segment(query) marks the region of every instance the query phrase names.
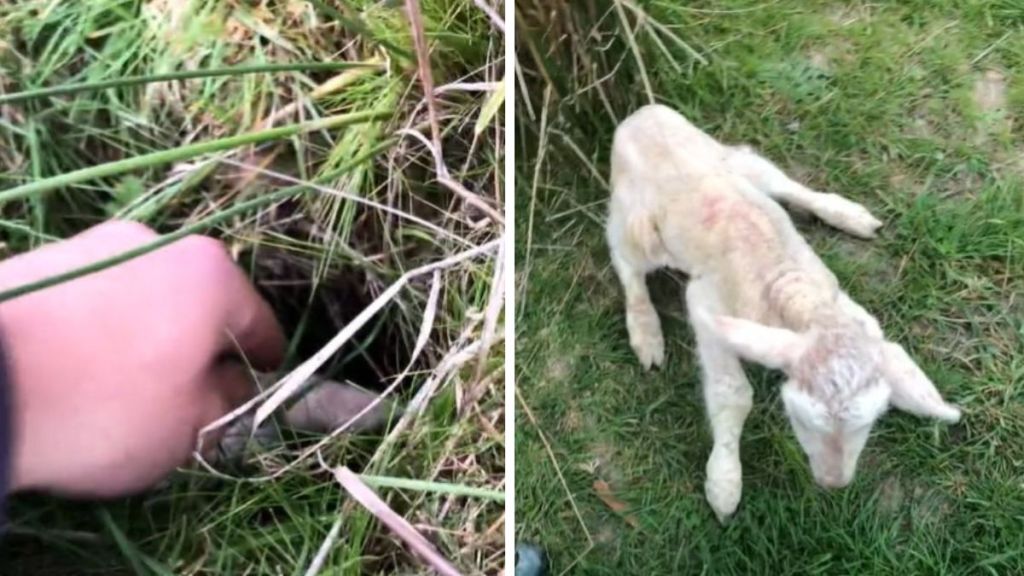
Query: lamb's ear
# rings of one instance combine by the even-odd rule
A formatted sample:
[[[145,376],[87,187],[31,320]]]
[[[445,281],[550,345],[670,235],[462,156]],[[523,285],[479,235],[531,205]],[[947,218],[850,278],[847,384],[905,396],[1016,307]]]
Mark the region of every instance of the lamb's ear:
[[[958,408],[945,402],[933,383],[900,345],[886,341],[883,347],[883,356],[881,366],[883,377],[890,386],[892,391],[890,399],[891,404],[899,409],[919,416],[932,417],[952,423],[957,422],[962,414]]]
[[[755,322],[727,316],[705,316],[701,321],[722,341],[740,357],[771,368],[784,369],[794,364],[806,348],[806,338],[801,334],[785,329],[766,326]]]

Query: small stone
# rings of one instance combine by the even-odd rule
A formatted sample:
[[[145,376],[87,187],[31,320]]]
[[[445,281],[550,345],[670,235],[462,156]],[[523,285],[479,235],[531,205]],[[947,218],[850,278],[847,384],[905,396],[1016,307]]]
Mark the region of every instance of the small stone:
[[[547,557],[543,550],[535,545],[527,544],[517,544],[515,551],[515,576],[547,576],[549,567]]]

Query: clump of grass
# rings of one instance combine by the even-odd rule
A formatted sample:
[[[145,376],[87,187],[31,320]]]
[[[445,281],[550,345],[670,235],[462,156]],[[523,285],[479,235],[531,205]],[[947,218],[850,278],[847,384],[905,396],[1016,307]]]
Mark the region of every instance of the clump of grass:
[[[345,327],[361,326],[336,346],[317,371],[418,402],[387,438],[335,438],[313,453],[305,438],[259,458],[232,481],[193,470],[163,489],[125,503],[80,506],[37,497],[13,502],[11,535],[1,543],[4,571],[191,573],[256,573],[315,569],[323,573],[389,573],[415,571],[420,564],[371,514],[347,498],[331,471],[342,464],[356,470],[445,556],[467,573],[496,573],[502,564],[502,504],[495,497],[504,483],[502,356],[500,349],[500,257],[503,145],[500,99],[504,37],[485,12],[466,0],[417,1],[422,17],[414,26],[401,4],[364,1],[280,1],[255,4],[206,0],[106,0],[83,3],[9,2],[0,7],[0,193],[2,251],[10,255],[74,233],[110,217],[138,219],[164,234],[157,244],[195,231],[222,238],[276,310],[291,337],[288,368],[295,368],[327,346]],[[417,49],[428,54],[435,94],[424,94]],[[411,40],[420,27],[425,41],[418,47]],[[418,276],[406,272],[444,262]],[[377,313],[361,314],[377,299]],[[430,116],[438,119],[435,141]]]
[[[1024,507],[1014,463],[1024,456],[1020,412],[1023,315],[1017,294],[1024,290],[1024,171],[1013,160],[1024,143],[1016,116],[1024,43],[1014,33],[1022,11],[1000,2],[820,3],[740,0],[678,3],[656,1],[517,2],[518,95],[516,221],[517,300],[516,535],[544,544],[552,553],[555,573],[620,574],[879,573],[1012,573],[1024,570],[1019,556],[1003,553],[1018,546],[1022,537],[1012,526]],[[798,226],[853,297],[880,318],[889,336],[907,345],[945,394],[966,408],[964,423],[948,429],[895,413],[882,419],[863,456],[857,481],[846,490],[829,494],[816,488],[777,401],[777,379],[761,370],[751,371],[756,401],[743,438],[744,496],[735,520],[719,527],[703,497],[704,464],[710,449],[690,331],[684,321],[679,275],[655,274],[648,279],[667,334],[668,366],[655,374],[643,373],[628,346],[620,288],[609,263],[602,234],[613,128],[633,110],[652,101],[668,104],[725,142],[749,142],[807,185],[862,201],[887,222],[878,241],[853,241],[821,225],[798,220]],[[603,480],[640,526],[633,529],[594,492],[594,481]]]

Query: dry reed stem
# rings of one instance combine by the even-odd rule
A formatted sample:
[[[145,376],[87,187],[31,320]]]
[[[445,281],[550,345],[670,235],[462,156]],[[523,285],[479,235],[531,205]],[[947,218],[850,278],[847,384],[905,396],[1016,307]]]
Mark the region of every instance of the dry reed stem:
[[[242,167],[289,184],[307,186],[311,189],[325,194],[338,197],[371,207],[400,217],[422,226],[440,235],[457,241],[465,246],[474,246],[471,242],[460,236],[444,228],[408,212],[397,209],[389,205],[378,202],[368,198],[326,186],[303,180],[280,172],[265,168],[242,163],[231,159],[222,158],[218,161],[231,165]]]
[[[505,23],[503,19],[494,8],[489,5],[485,0],[474,0],[475,5],[483,11],[488,17],[496,28],[503,34],[506,32]]]
[[[438,172],[438,182],[447,187],[461,197],[469,204],[476,207],[482,211],[493,221],[500,224],[504,224],[504,217],[482,198],[466,189],[448,176],[448,170],[441,155],[441,150],[437,147],[420,132],[409,129],[399,129],[396,134],[412,137],[423,144],[431,153],[435,161],[435,165],[440,172]]]
[[[637,62],[640,74],[648,99],[648,103],[652,104],[656,103],[653,89],[647,74],[645,66],[638,46],[636,42],[634,33],[631,27],[628,19],[622,7],[622,0],[613,0],[614,6],[624,31],[627,42],[633,55]]]
[[[440,133],[440,125],[438,117],[429,52],[426,42],[419,0],[406,0],[405,3],[412,33],[417,59],[418,72],[427,108],[431,137],[429,143],[425,143],[432,154],[435,162],[435,170],[438,182],[461,197],[466,202],[485,212],[495,223],[504,224],[503,216],[478,195],[465,188],[462,184],[451,178],[443,157],[443,150]],[[418,133],[403,129],[402,133],[423,136]]]
[[[343,521],[343,515],[339,514],[333,523],[330,530],[304,574],[304,576],[316,576],[321,570],[329,555],[331,550],[334,546],[339,538]]]
[[[495,334],[497,330],[498,320],[505,303],[504,297],[505,257],[505,244],[503,235],[494,264],[494,274],[491,285],[491,291],[485,313],[481,341],[481,349],[479,354],[477,367],[473,381],[478,382],[482,379],[490,349],[495,340]]]
[[[410,24],[417,60],[418,73],[426,102],[431,132],[431,141],[437,150],[441,150],[440,128],[434,95],[432,71],[429,58],[429,52],[426,41],[419,0],[405,0],[406,9]],[[436,167],[439,176],[442,171],[439,163]]]
[[[333,474],[341,486],[358,502],[406,543],[413,552],[424,560],[442,576],[461,576],[461,572],[438,552],[436,548],[406,520],[392,510],[384,501],[353,472],[346,467],[342,466],[334,469]]]
[[[441,382],[446,379],[448,375],[462,366],[478,354],[480,341],[468,342],[480,319],[471,319],[449,351],[438,363],[427,380],[420,388],[414,398],[409,402],[400,419],[381,443],[370,461],[368,467],[378,460],[397,439],[415,420],[423,410]]]

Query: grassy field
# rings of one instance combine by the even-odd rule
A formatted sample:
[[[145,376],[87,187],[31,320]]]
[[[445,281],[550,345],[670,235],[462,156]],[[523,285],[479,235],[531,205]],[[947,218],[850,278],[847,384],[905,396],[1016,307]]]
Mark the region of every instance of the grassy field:
[[[14,0],[0,5],[0,257],[71,235],[111,216],[139,220],[168,235],[191,229],[222,238],[275,308],[291,339],[289,369],[311,357],[379,297],[385,306],[320,368],[321,373],[382,391],[409,370],[394,392],[404,404],[421,394],[423,410],[407,410],[389,438],[343,438],[314,454],[306,437],[254,459],[227,481],[197,471],[182,473],[167,486],[126,502],[72,504],[39,496],[11,501],[11,528],[0,542],[0,574],[294,574],[419,574],[427,571],[394,534],[348,497],[327,468],[344,464],[364,474],[409,481],[404,489],[380,488],[381,496],[467,574],[496,573],[502,565],[504,467],[500,244],[504,134],[502,116],[504,31],[487,12],[468,0],[370,1],[99,0],[84,2]],[[417,273],[392,297],[386,290],[417,267],[447,261],[434,272]],[[159,76],[191,71],[205,74],[186,80]],[[406,4],[418,5],[421,19],[407,17]],[[325,542],[329,553],[317,568],[315,556]],[[423,78],[433,80],[434,92],[425,92]]]
[[[520,2],[516,10],[530,32],[517,38],[523,92],[517,105],[516,259],[517,279],[516,533],[551,550],[554,574],[1011,574],[1024,572],[1024,172],[1020,109],[1024,111],[1024,5],[1014,1],[888,2],[725,1],[721,2],[595,1],[576,3]],[[643,373],[628,345],[621,292],[603,242],[608,153],[615,124],[654,96],[725,142],[748,142],[807,185],[860,200],[886,223],[877,241],[860,242],[804,217],[798,226],[855,299],[879,317],[889,337],[905,344],[947,398],[966,409],[962,423],[948,427],[894,412],[881,419],[863,455],[858,477],[849,488],[831,494],[816,487],[779,404],[776,374],[750,369],[756,399],[743,442],[744,496],[735,519],[719,526],[703,497],[704,464],[711,448],[680,288],[686,278],[663,272],[649,278],[666,329],[668,366],[659,372]],[[594,488],[602,480],[629,509],[613,513]]]

